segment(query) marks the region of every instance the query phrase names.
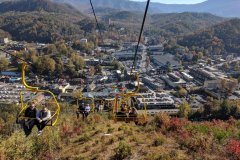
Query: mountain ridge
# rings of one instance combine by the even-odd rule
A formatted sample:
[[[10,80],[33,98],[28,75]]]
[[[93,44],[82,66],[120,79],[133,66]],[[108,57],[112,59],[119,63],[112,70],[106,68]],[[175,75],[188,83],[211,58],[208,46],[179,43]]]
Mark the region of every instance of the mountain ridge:
[[[229,53],[239,53],[240,55],[240,49],[239,45],[240,41],[240,19],[236,18],[221,23],[213,26],[205,30],[198,31],[194,33],[192,33],[183,37],[178,42],[180,45],[189,47],[193,47],[193,46],[206,49],[216,54],[219,54],[225,52],[225,51]]]
[[[67,39],[78,38],[82,36],[84,32],[78,25],[79,22],[87,17],[69,5],[61,4],[54,3],[47,0],[21,0],[19,1],[4,2],[0,4],[0,29],[7,33],[9,33],[14,40],[32,42],[37,42],[50,43],[54,41],[54,39]]]
[[[80,11],[79,11],[69,4],[64,4],[56,3],[51,1],[45,0],[21,0],[17,1],[8,1],[0,3],[0,13],[4,13],[12,11],[19,12],[27,12],[38,11],[42,11],[58,13],[77,14],[81,14]]]
[[[185,5],[187,4],[167,4],[152,2],[151,3],[149,7],[149,13],[169,13],[190,12],[205,12],[224,17],[240,17],[240,10],[239,12],[240,1],[236,0],[227,0],[229,1],[222,0],[218,0],[216,3],[216,0],[208,0],[206,1],[201,3],[195,4]],[[127,11],[144,11],[146,3],[147,2],[139,2],[127,0],[93,0],[93,5],[97,8],[101,7],[102,8],[110,8],[122,10]],[[90,7],[89,1],[87,0],[53,0],[51,1],[62,3],[67,3],[72,5],[81,10],[89,11]],[[81,5],[83,6],[85,7],[81,7]]]

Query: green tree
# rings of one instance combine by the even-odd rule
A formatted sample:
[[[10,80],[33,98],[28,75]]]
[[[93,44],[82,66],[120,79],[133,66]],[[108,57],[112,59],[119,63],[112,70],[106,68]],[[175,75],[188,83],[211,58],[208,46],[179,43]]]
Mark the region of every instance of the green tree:
[[[197,63],[199,59],[198,55],[194,54],[196,55],[193,55],[192,60],[194,63]]]
[[[102,67],[99,63],[95,68],[96,72],[101,74],[102,72]]]
[[[230,101],[226,100],[224,100],[221,105],[220,107],[219,114],[220,117],[218,118],[226,120],[230,118],[231,109],[232,107]]]
[[[67,73],[70,75],[75,75],[76,73],[75,67],[76,68],[72,61],[73,60],[69,60],[67,66]]]
[[[76,67],[76,70],[79,70],[84,68],[85,64],[84,58],[82,56],[76,55],[75,54],[75,59],[72,59],[73,62]]]
[[[222,66],[224,70],[230,69],[229,68],[229,64],[228,63],[224,63]]]
[[[51,44],[47,46],[46,51],[47,49],[47,54],[50,54],[58,52],[57,51],[57,49],[55,45],[53,44]]]
[[[189,115],[191,111],[191,108],[187,101],[185,101],[180,105],[179,110],[179,117],[184,118],[188,118]]]
[[[93,66],[91,66],[89,70],[90,77],[91,76],[93,76],[96,72],[95,67]]]
[[[56,64],[55,60],[47,56],[46,56],[39,58],[39,59],[37,63],[38,72],[43,73],[49,74],[53,74],[55,70],[55,66]]]
[[[181,87],[178,91],[178,93],[179,97],[184,97],[188,94],[187,90]]]
[[[166,64],[168,72],[172,72],[172,66],[170,62],[166,62]]]
[[[203,52],[198,52],[198,58],[201,59],[203,58]]]
[[[66,43],[61,43],[57,44],[58,51],[62,54],[67,55],[68,50],[65,44]]]
[[[60,75],[64,72],[64,64],[60,59],[56,64],[56,73]]]
[[[7,68],[9,64],[9,60],[8,60],[5,58],[0,58],[0,71],[2,71],[6,69],[7,69]]]
[[[116,60],[115,59],[112,63],[112,64],[116,70],[120,70],[121,68],[121,64]]]

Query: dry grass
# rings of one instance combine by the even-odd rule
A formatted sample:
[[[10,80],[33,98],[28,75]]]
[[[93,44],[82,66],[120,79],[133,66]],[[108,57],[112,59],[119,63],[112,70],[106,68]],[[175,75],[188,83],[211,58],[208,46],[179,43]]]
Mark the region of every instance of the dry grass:
[[[237,133],[239,129],[232,127],[228,127],[228,123],[223,122],[207,123],[200,124],[187,122],[184,120],[171,119],[165,115],[158,115],[154,118],[150,117],[147,124],[143,126],[132,123],[119,122],[115,123],[114,121],[107,118],[107,115],[91,114],[87,121],[83,121],[80,119],[76,119],[75,116],[67,114],[63,114],[56,127],[45,128],[43,135],[39,137],[35,135],[36,129],[34,129],[33,135],[28,138],[24,138],[22,131],[16,130],[12,135],[7,138],[1,139],[0,146],[0,159],[32,159],[29,157],[33,156],[40,159],[59,159],[63,160],[88,159],[104,160],[120,158],[130,159],[155,160],[161,159],[165,160],[208,159],[227,159],[228,156],[223,145],[227,142],[224,138],[221,142],[217,140],[224,132],[215,129],[210,135],[210,128],[221,126],[230,128],[228,132],[232,131]],[[124,156],[118,156],[122,153]],[[214,132],[217,136],[215,137]],[[228,135],[234,137],[230,134]]]

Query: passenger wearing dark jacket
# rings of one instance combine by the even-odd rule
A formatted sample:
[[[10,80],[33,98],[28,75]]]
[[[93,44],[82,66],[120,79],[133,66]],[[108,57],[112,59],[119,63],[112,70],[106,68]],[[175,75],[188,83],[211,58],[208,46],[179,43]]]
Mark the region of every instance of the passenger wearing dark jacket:
[[[23,124],[23,128],[26,136],[29,136],[31,134],[32,130],[32,129],[36,123],[36,119],[37,113],[38,112],[35,106],[36,106],[35,102],[32,102],[29,107],[25,110],[24,116],[25,118],[25,122]]]
[[[39,135],[43,132],[42,131],[50,120],[51,120],[51,112],[45,105],[42,110],[39,112],[38,111],[37,118],[37,123],[38,133]]]

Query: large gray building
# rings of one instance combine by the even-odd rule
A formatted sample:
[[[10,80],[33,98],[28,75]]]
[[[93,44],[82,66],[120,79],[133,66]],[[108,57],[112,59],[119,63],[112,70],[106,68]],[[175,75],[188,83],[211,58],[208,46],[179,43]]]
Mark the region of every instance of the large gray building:
[[[154,64],[160,66],[160,67],[163,66],[167,66],[165,65],[170,64],[172,67],[172,69],[179,69],[181,68],[181,64],[176,60],[174,55],[167,53],[165,54],[159,55],[155,55],[151,56],[151,59]]]

